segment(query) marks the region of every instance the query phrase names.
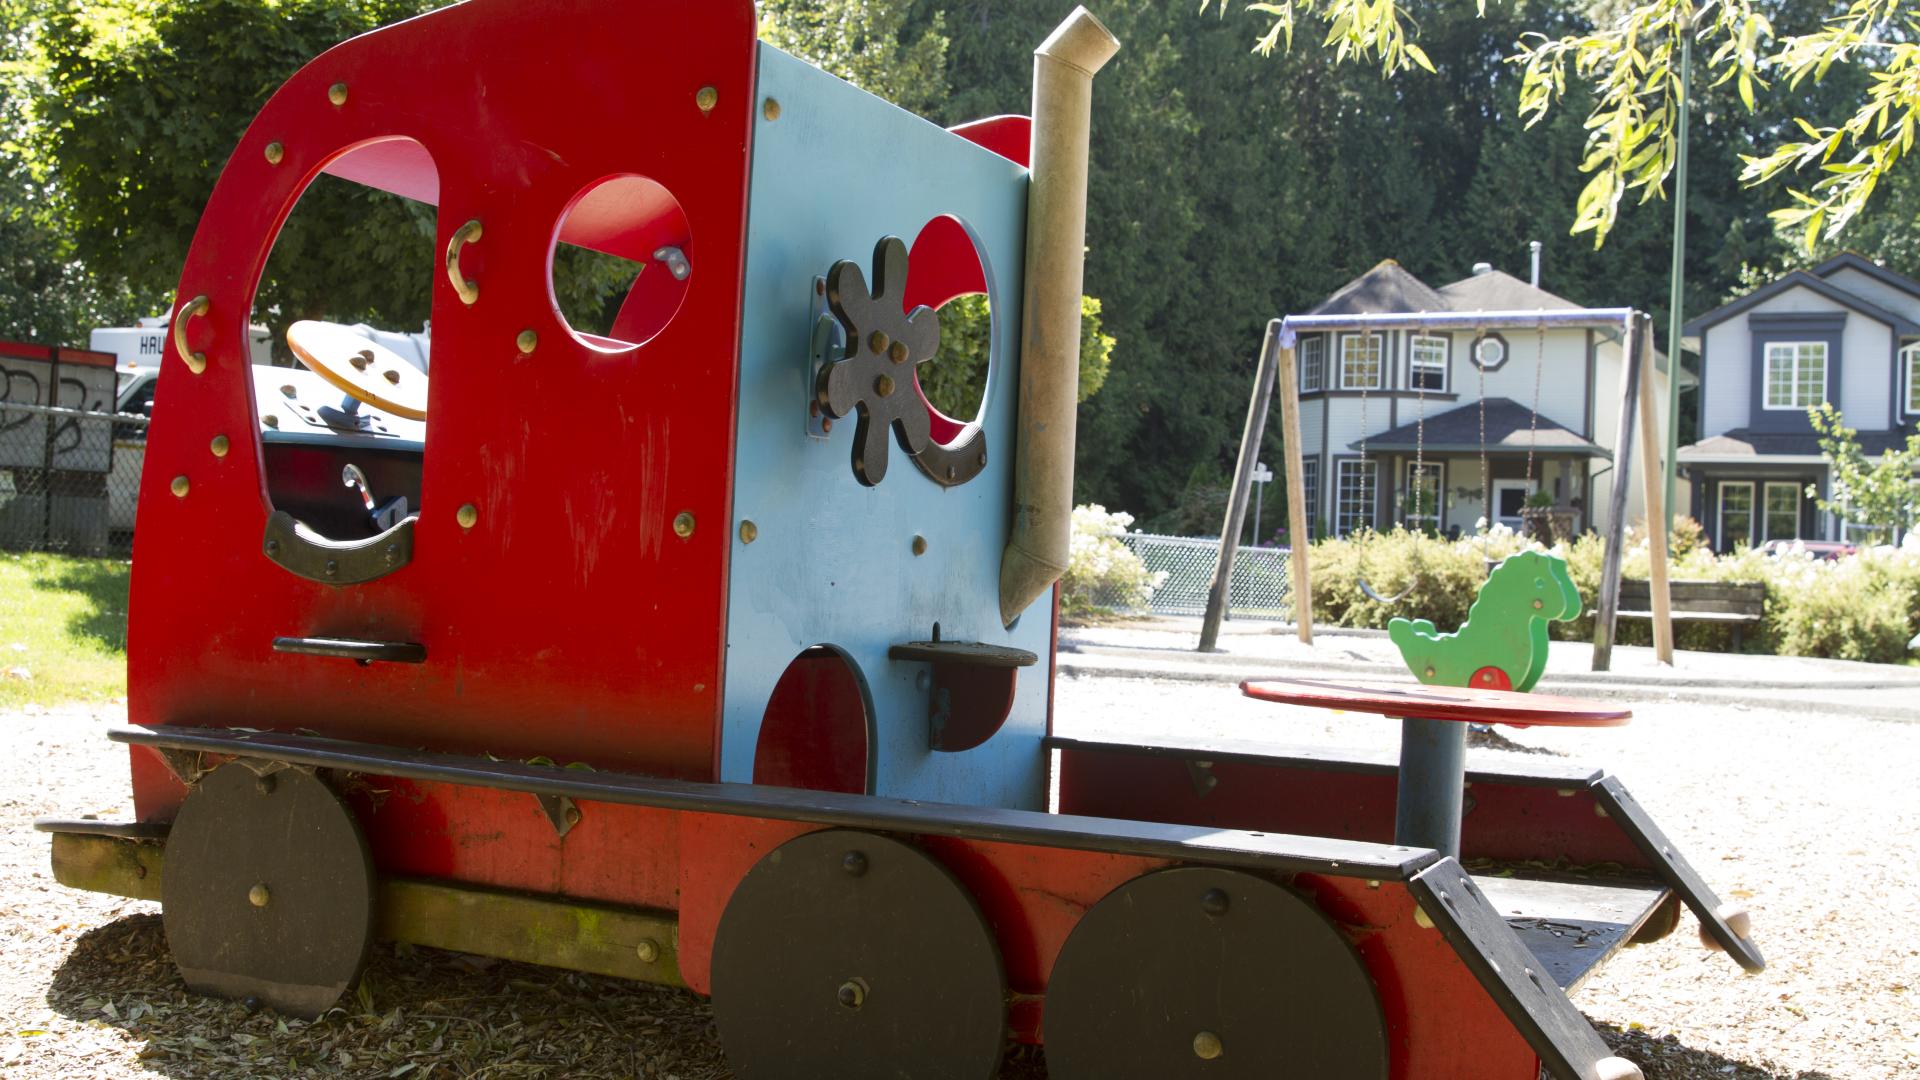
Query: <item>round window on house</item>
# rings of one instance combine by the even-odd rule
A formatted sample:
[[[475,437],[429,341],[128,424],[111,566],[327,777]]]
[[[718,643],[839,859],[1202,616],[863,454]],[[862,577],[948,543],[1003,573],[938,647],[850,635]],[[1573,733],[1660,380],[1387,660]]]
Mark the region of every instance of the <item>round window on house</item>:
[[[1483,334],[1476,340],[1473,353],[1475,361],[1482,370],[1490,370],[1498,368],[1504,363],[1507,357],[1507,344],[1499,334]]]

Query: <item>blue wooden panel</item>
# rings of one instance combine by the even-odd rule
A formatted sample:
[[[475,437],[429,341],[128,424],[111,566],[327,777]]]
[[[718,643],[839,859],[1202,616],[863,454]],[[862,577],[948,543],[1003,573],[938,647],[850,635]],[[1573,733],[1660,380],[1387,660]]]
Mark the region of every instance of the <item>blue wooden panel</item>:
[[[972,751],[948,755],[927,749],[927,691],[916,682],[926,665],[888,660],[889,645],[929,637],[937,621],[944,639],[1005,643],[1046,655],[1050,647],[1047,599],[1035,604],[1008,632],[997,618],[999,560],[1010,526],[1016,368],[1026,192],[1026,170],[772,48],[761,46],[758,93],[781,103],[774,121],[756,104],[745,293],[720,778],[750,781],[760,718],[786,664],[809,645],[835,645],[853,662],[869,691],[874,790],[879,795],[1043,809],[1047,663],[1021,670],[1012,715],[995,737]],[[851,471],[852,419],[821,440],[806,434],[811,282],[840,258],[859,261],[870,280],[872,248],[886,234],[911,242],[925,223],[946,213],[968,225],[983,250],[993,314],[993,364],[984,411],[989,466],[960,488],[943,489],[920,473],[894,443],[886,477],[877,487],[862,487]],[[758,539],[745,545],[737,534],[740,520],[755,522]],[[928,542],[924,556],[911,552],[916,534]]]

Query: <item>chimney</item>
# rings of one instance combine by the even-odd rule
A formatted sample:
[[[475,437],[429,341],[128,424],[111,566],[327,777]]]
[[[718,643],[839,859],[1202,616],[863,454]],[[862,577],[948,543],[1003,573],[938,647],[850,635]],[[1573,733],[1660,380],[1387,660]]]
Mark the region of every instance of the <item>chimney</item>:
[[[1540,288],[1541,272],[1542,242],[1536,240],[1528,242],[1531,252],[1531,267],[1530,284],[1535,288]]]
[[[1491,263],[1485,262],[1476,262],[1471,269],[1474,276],[1484,275],[1493,271],[1493,267]]]

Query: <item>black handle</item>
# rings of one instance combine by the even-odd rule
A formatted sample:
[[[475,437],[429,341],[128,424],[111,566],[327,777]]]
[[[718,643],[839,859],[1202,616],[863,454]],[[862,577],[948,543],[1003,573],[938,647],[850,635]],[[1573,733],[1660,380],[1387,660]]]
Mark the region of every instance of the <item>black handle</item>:
[[[283,636],[274,638],[273,649],[278,652],[352,659],[363,664],[377,661],[418,664],[426,660],[426,646],[417,643],[368,641],[351,639]]]

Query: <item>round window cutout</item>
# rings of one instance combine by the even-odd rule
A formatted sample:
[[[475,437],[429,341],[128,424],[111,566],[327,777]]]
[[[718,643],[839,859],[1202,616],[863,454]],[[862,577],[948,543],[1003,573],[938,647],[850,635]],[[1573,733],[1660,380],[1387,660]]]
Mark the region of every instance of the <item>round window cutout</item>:
[[[925,304],[939,313],[940,341],[933,358],[915,368],[917,390],[928,406],[934,439],[942,445],[954,445],[982,416],[993,373],[993,341],[995,331],[988,274],[980,246],[966,225],[951,215],[930,219],[913,241],[909,254],[909,276],[902,304],[908,310]]]
[[[641,346],[659,334],[673,319],[684,300],[694,269],[695,253],[688,220],[681,203],[663,186],[642,176],[622,175],[604,179],[580,191],[561,215],[550,250],[549,284],[554,304],[575,337],[591,348],[611,353]]]
[[[1477,341],[1474,348],[1475,362],[1483,369],[1497,368],[1505,362],[1507,349],[1505,341],[1497,335],[1485,335]]]

